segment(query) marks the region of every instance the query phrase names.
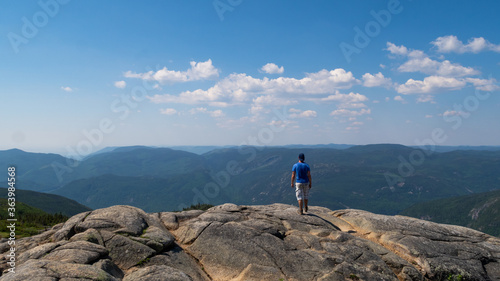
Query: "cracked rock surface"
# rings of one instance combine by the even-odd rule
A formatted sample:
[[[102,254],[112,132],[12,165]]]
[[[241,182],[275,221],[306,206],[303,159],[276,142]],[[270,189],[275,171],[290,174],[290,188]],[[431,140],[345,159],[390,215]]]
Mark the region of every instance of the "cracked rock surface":
[[[500,239],[463,227],[439,224],[401,216],[384,216],[358,210],[341,210],[333,211],[320,207],[311,207],[308,214],[301,216],[297,214],[296,207],[282,204],[259,206],[238,206],[231,203],[210,208],[207,212],[199,211],[148,213],[132,206],[116,206],[79,214],[39,235],[16,240],[16,273],[6,272],[10,267],[6,256],[11,249],[6,240],[0,242],[2,275],[0,281],[9,280],[138,280],[191,280],[195,281],[218,280],[244,281],[251,280],[500,280]]]

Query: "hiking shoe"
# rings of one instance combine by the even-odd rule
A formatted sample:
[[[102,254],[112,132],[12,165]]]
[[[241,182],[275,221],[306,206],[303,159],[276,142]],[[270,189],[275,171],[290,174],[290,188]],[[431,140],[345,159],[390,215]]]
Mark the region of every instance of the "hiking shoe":
[[[297,210],[297,212],[299,215],[303,215],[303,214],[302,210]]]

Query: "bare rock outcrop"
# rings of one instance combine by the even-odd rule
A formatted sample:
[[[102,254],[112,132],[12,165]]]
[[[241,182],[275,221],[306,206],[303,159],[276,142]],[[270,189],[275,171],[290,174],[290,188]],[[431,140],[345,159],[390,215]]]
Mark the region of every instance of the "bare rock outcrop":
[[[261,206],[238,206],[231,204],[224,204],[205,211],[166,212],[149,214],[132,206],[115,206],[76,215],[63,224],[59,225],[39,235],[16,241],[16,273],[7,272],[9,266],[6,257],[11,247],[4,241],[0,244],[2,276],[0,280],[111,280],[136,281],[191,280],[195,281],[218,280],[244,281],[251,280],[487,280],[500,280],[500,239],[463,227],[438,224],[401,216],[384,216],[358,210],[343,210],[333,211],[320,207],[311,207],[308,214],[301,216],[296,213],[296,207],[280,204]]]

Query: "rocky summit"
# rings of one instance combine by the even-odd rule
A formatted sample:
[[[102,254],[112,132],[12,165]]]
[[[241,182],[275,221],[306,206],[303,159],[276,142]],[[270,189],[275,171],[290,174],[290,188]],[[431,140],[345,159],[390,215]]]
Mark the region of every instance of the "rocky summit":
[[[148,213],[132,206],[117,206],[81,213],[37,236],[16,240],[15,273],[9,272],[10,266],[7,256],[12,250],[6,239],[0,245],[2,274],[0,281],[15,280],[51,281],[90,280],[155,281],[168,280],[235,280],[425,280],[500,280],[500,239],[467,228],[441,224],[400,216],[386,216],[353,209],[332,211],[321,207],[311,207],[307,215],[297,215],[296,207],[280,204],[261,206],[241,206],[226,204],[203,211]]]

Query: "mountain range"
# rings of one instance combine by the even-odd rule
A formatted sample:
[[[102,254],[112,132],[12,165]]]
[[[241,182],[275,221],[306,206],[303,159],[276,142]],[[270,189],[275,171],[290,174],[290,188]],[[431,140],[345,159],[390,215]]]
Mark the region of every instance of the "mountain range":
[[[271,204],[277,202],[289,204],[296,203],[294,192],[290,187],[291,168],[300,152],[306,153],[306,162],[312,166],[313,186],[311,193],[311,204],[322,206],[333,209],[356,208],[383,214],[396,214],[417,203],[443,198],[484,192],[500,189],[500,179],[497,172],[500,168],[500,151],[472,150],[460,150],[445,152],[429,151],[395,144],[379,144],[377,145],[353,146],[340,149],[320,146],[260,147],[246,146],[217,148],[201,154],[167,148],[156,148],[139,146],[114,148],[88,157],[80,162],[54,154],[30,153],[15,149],[0,152],[0,167],[17,166],[17,188],[63,195],[93,209],[119,204],[133,205],[148,212],[180,210],[192,204],[201,203],[220,204],[228,202],[239,204]],[[6,182],[0,182],[0,186],[6,186]]]

